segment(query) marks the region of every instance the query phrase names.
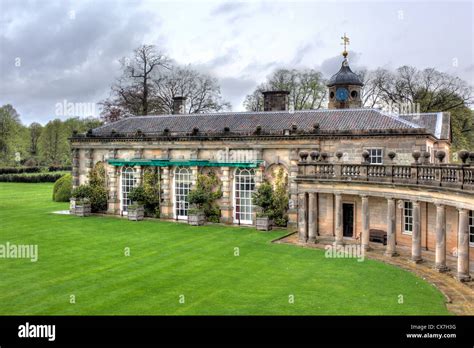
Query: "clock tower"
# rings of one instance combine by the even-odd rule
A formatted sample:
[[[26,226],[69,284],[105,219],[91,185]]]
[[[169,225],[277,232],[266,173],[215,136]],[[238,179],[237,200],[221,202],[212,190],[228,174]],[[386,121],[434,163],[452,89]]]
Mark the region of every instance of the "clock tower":
[[[349,39],[345,34],[341,39],[343,40],[344,50],[342,54],[344,58],[340,70],[334,75],[330,79],[327,84],[329,91],[329,98],[328,109],[362,108],[362,103],[360,94],[363,84],[359,76],[350,69],[347,57],[348,53],[346,49],[346,45],[349,44]]]

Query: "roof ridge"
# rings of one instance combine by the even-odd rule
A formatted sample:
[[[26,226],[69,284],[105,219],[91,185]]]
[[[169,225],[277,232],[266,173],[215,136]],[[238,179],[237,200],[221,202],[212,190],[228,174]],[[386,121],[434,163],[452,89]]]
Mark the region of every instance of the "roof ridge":
[[[380,111],[379,109],[371,108],[348,108],[344,109],[316,109],[294,110],[268,111],[238,111],[220,112],[208,113],[174,114],[164,114],[142,115],[133,115],[120,120],[131,118],[171,117],[178,117],[201,116],[227,115],[237,114],[242,115],[250,114],[248,115],[263,114],[288,114],[303,113],[326,112],[338,112],[361,111]]]

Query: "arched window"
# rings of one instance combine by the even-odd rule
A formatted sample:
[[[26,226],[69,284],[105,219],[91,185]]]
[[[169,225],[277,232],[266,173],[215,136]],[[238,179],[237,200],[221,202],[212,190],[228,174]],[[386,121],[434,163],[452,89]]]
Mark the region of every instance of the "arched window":
[[[253,212],[252,195],[255,190],[255,173],[253,169],[241,169],[237,168],[235,172],[234,181],[234,223],[253,224],[253,218],[252,214]]]
[[[190,168],[176,167],[174,175],[174,213],[174,217],[178,219],[187,219],[189,206],[188,199],[188,194],[191,189],[192,181],[192,171]]]
[[[127,207],[132,203],[130,199],[128,199],[128,195],[135,186],[136,184],[135,169],[131,167],[123,167],[121,175],[121,209],[123,213],[127,213]]]

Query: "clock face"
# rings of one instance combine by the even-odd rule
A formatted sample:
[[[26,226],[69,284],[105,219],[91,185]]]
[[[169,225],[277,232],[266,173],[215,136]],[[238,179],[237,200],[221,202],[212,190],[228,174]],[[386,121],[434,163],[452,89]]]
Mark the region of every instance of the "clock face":
[[[336,99],[339,101],[346,101],[348,98],[349,94],[347,89],[345,88],[338,88],[336,91]]]

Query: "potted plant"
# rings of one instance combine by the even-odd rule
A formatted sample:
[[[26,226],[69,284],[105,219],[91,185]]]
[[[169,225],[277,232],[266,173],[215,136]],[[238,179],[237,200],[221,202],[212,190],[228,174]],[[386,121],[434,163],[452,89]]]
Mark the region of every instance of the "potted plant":
[[[91,189],[89,185],[81,185],[73,190],[72,190],[70,202],[70,213],[79,216],[83,217],[91,215],[91,203],[90,199],[91,195]]]
[[[188,211],[188,225],[198,226],[203,225],[206,221],[204,208],[204,204],[209,201],[209,192],[206,191],[199,187],[197,187],[189,192],[188,201],[191,207]]]
[[[143,220],[144,216],[144,203],[146,200],[146,193],[142,185],[137,187],[133,188],[129,194],[128,197],[133,203],[127,207],[128,220],[134,221],[138,221]]]
[[[273,196],[273,189],[272,185],[268,181],[264,181],[253,195],[253,202],[258,208],[256,219],[256,226],[257,230],[268,231],[272,229],[272,222],[271,218],[272,214]]]

